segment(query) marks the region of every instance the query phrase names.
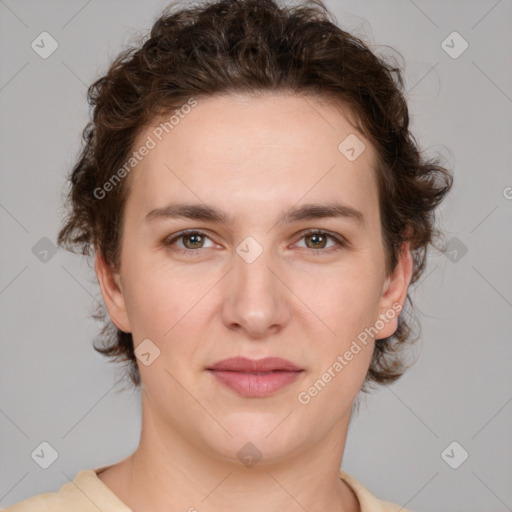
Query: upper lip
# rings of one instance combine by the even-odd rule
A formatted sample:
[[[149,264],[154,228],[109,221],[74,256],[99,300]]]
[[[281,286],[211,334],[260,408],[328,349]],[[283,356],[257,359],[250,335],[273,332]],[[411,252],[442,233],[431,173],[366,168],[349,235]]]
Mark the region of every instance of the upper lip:
[[[209,370],[229,371],[250,372],[256,372],[283,371],[301,371],[302,369],[285,359],[277,357],[271,357],[260,359],[250,359],[242,357],[235,357],[222,360],[207,368]]]

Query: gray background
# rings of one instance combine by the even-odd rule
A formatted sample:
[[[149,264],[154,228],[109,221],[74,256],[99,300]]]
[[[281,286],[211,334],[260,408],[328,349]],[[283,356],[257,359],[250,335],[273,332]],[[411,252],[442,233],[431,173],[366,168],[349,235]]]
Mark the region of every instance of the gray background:
[[[416,347],[417,363],[396,384],[367,398],[351,425],[342,467],[379,497],[419,511],[512,511],[512,381],[511,376],[512,242],[511,231],[512,205],[511,145],[512,75],[510,64],[512,1],[326,1],[341,26],[376,45],[390,45],[405,57],[407,86],[414,133],[428,153],[440,152],[455,172],[455,187],[441,208],[439,222],[456,253],[451,258],[433,251],[428,268],[413,294],[424,334]],[[2,244],[0,274],[1,342],[1,431],[0,506],[6,506],[38,493],[55,490],[74,477],[79,470],[115,463],[137,448],[140,425],[139,393],[121,391],[120,372],[91,349],[97,325],[88,315],[99,295],[92,268],[85,258],[60,251],[41,262],[32,249],[44,236],[55,242],[65,178],[78,151],[81,130],[87,120],[86,86],[105,71],[109,60],[142,29],[149,29],[165,1],[0,1],[0,96],[1,164],[0,223]],[[44,440],[57,450],[59,458],[46,470],[35,463],[30,454]],[[48,31],[60,46],[48,59],[42,59],[30,46],[42,31]],[[440,43],[455,30],[470,44],[459,58],[449,57]],[[455,470],[440,455],[455,440],[469,453],[469,458]],[[449,453],[453,462],[460,457],[461,447]]]

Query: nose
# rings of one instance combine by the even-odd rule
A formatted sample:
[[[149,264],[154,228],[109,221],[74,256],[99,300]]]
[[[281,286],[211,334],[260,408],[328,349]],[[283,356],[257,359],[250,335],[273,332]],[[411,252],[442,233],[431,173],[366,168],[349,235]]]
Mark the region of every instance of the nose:
[[[227,328],[238,331],[248,337],[255,339],[261,339],[281,331],[289,321],[291,313],[288,295],[291,293],[282,281],[287,281],[280,275],[279,266],[273,260],[269,251],[264,250],[258,258],[250,263],[236,253],[233,257],[233,268],[226,278],[222,311],[222,320]]]

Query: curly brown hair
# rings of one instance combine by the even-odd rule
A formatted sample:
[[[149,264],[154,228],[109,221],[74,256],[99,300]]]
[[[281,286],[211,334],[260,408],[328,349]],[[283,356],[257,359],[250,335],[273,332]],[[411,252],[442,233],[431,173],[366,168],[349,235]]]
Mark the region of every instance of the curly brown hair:
[[[353,113],[355,127],[374,145],[377,155],[376,168],[383,242],[388,276],[395,268],[403,241],[409,241],[414,266],[411,284],[417,281],[424,270],[428,246],[442,233],[435,227],[435,209],[452,187],[453,175],[435,158],[425,159],[409,129],[409,117],[401,68],[394,59],[377,56],[362,40],[340,28],[321,0],[312,0],[292,7],[280,6],[273,0],[222,0],[175,8],[178,3],[168,6],[154,24],[148,38],[122,52],[111,64],[107,73],[88,87],[88,100],[92,108],[92,120],[85,127],[80,155],[71,173],[65,222],[58,235],[58,245],[89,256],[92,250],[100,252],[113,271],[119,271],[123,211],[128,191],[128,179],[124,179],[100,200],[94,192],[114,176],[130,156],[136,138],[142,129],[160,116],[173,112],[192,97],[196,99],[231,93],[254,95],[265,92],[284,92],[326,100]],[[362,390],[372,383],[392,383],[407,370],[403,348],[415,340],[406,309],[399,315],[397,331],[391,336],[376,341],[372,360]],[[114,327],[102,302],[93,317],[104,321],[100,336],[101,346],[94,349],[116,361],[127,362],[127,376],[132,385],[140,386],[140,378],[131,334]],[[406,300],[413,305],[409,293]]]

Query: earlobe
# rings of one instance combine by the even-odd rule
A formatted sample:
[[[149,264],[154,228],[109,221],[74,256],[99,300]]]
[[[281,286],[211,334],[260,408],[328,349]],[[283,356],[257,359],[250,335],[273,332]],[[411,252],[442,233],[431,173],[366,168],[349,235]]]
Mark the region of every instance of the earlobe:
[[[404,306],[407,295],[409,285],[412,277],[413,267],[413,262],[409,242],[403,242],[398,262],[391,276],[386,279],[381,300],[381,305],[379,319],[384,319],[384,326],[376,337],[377,340],[391,336],[396,330],[398,326],[398,317]]]
[[[129,321],[127,314],[126,307],[125,298],[123,293],[119,275],[114,273],[110,267],[106,262],[102,253],[98,249],[95,259],[95,270],[100,287],[103,299],[111,320],[117,328],[125,332],[131,332]]]

